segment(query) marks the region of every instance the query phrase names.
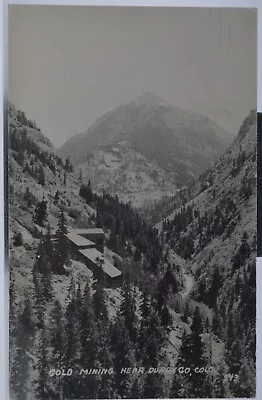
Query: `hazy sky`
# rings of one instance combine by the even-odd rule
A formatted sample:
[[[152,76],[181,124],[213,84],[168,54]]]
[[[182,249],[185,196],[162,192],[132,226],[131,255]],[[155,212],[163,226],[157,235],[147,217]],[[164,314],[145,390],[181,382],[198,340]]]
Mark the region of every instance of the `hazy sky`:
[[[67,138],[85,130],[102,114],[123,103],[135,99],[144,92],[155,93],[173,105],[209,116],[229,132],[236,134],[241,123],[252,107],[256,107],[256,72],[257,68],[256,47],[256,11],[243,9],[140,8],[41,6],[11,5],[9,9],[9,99],[18,107],[24,110],[40,127],[56,146],[61,146]]]

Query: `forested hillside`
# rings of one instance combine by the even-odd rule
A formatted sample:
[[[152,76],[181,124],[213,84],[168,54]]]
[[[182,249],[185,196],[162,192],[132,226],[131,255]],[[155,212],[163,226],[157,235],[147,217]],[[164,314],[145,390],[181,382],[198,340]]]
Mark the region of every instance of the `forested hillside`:
[[[207,305],[214,311],[213,324],[212,328],[213,332],[225,345],[225,362],[231,372],[238,370],[242,381],[242,388],[231,386],[234,396],[249,396],[255,385],[255,351],[256,333],[255,329],[256,307],[255,283],[256,239],[256,112],[252,111],[244,121],[237,137],[230,148],[214,167],[210,169],[190,188],[173,200],[180,207],[161,223],[157,225],[160,230],[164,241],[170,244],[171,248],[189,263],[196,282],[192,291],[192,298]]]
[[[78,134],[67,140],[58,152],[64,157],[70,156],[75,167],[80,170],[83,176],[91,179],[94,189],[101,192],[104,188],[110,194],[117,194],[125,202],[131,202],[134,206],[143,207],[154,200],[158,200],[165,196],[172,196],[177,189],[192,181],[220,156],[234,138],[207,117],[173,107],[158,96],[151,93],[145,93],[136,99],[120,106],[103,115],[83,133]]]
[[[17,400],[120,398],[251,397],[255,391],[255,164],[255,120],[253,114],[245,122],[235,142],[214,168],[209,170],[195,185],[178,198],[171,215],[156,227],[145,221],[137,211],[111,193],[99,193],[93,188],[92,181],[75,172],[69,157],[65,160],[59,156],[34,122],[28,120],[23,113],[9,106],[9,215],[10,239],[9,248],[10,270],[10,399]],[[65,237],[72,228],[102,228],[105,235],[104,256],[123,273],[122,285],[108,288],[102,278],[98,280],[85,263],[77,258]]]

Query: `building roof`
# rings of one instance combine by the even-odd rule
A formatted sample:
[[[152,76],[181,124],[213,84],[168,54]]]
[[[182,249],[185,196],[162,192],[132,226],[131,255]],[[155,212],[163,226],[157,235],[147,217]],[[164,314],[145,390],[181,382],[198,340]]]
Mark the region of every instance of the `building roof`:
[[[76,233],[80,235],[97,234],[103,234],[104,236],[104,232],[102,228],[89,228],[85,229],[78,229],[72,230]]]
[[[79,250],[80,253],[90,260],[99,267],[97,259],[102,259],[104,260],[104,264],[102,266],[103,271],[112,278],[122,275],[121,271],[120,271],[104,257],[104,255],[96,249],[94,248],[89,248],[91,249],[87,249]]]
[[[93,245],[94,247],[95,245],[95,243],[87,239],[82,236],[81,236],[74,231],[71,231],[66,235],[68,239],[76,245],[79,246],[86,246],[88,247]]]

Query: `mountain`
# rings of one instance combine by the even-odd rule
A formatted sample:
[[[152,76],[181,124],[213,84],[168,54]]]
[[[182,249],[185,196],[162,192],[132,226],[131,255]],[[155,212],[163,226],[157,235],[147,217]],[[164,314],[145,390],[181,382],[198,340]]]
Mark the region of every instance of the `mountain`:
[[[244,185],[254,185],[255,181],[249,181],[256,176],[256,111],[253,109],[243,122],[237,136],[231,145],[213,166],[208,168],[195,182],[187,187],[180,190],[170,199],[165,203],[159,203],[159,206],[166,215],[160,219],[166,218],[169,220],[173,218],[176,212],[171,210],[178,209],[187,203],[197,204],[199,208],[203,211],[214,208],[218,199],[228,192],[233,198],[237,199],[239,194],[239,189]],[[161,227],[162,223],[158,223],[157,228]],[[155,212],[151,210],[152,215]]]
[[[133,166],[126,161],[126,155],[130,150],[131,158],[142,158],[144,166],[142,184],[130,190],[129,181],[125,182],[119,177],[121,183],[114,188],[120,195],[133,190],[137,192],[145,192],[144,182],[149,181],[146,191],[155,192],[155,186],[159,186],[159,178],[166,173],[160,189],[168,192],[171,185],[173,190],[184,185],[201,173],[221,155],[232,139],[230,135],[225,132],[216,124],[206,117],[198,115],[173,107],[165,102],[159,97],[149,93],[145,93],[136,100],[120,106],[99,118],[87,131],[71,138],[58,150],[62,157],[69,157],[73,164],[82,168],[87,176],[94,177],[99,157],[97,151],[105,153],[105,157],[114,158],[116,153],[123,153],[123,157],[118,158],[119,171],[126,169],[128,174],[135,173]],[[102,170],[105,181],[118,180],[118,174],[113,167],[108,166]],[[151,165],[154,164],[158,177],[152,181],[150,174]],[[110,191],[110,186],[105,185],[105,189]],[[100,186],[100,182],[96,180],[94,184]],[[89,168],[90,159],[94,161]]]
[[[58,397],[61,389],[60,383],[45,372],[66,359],[75,371],[103,364],[108,368],[119,368],[119,363],[125,344],[130,348],[130,356],[135,365],[142,362],[145,355],[136,354],[137,349],[130,337],[132,328],[140,330],[139,337],[150,337],[140,327],[142,300],[148,305],[150,312],[148,317],[156,329],[150,333],[153,344],[160,340],[165,347],[169,332],[165,327],[171,320],[161,320],[156,294],[158,284],[165,275],[167,264],[163,254],[163,247],[154,228],[143,221],[135,210],[119,201],[117,197],[106,194],[99,196],[87,185],[82,185],[70,162],[61,158],[40,130],[20,111],[10,105],[9,110],[9,254],[10,278],[10,397],[14,400],[25,398],[29,400]],[[101,228],[105,235],[104,260],[111,265],[116,264],[126,280],[121,287],[105,287],[99,282],[85,262],[79,260],[60,234],[73,229],[94,228]],[[119,383],[114,377],[109,385],[107,374],[100,387],[93,382],[94,376],[81,376],[81,389],[69,378],[63,381],[62,388],[66,397],[111,398],[105,391],[120,393]],[[177,292],[183,287],[181,275],[178,268],[175,275],[171,273],[172,283]],[[171,345],[161,353],[161,359],[166,359],[166,352],[172,359],[178,352]],[[110,345],[115,333],[118,339],[123,334],[119,349]],[[123,383],[129,381],[134,388],[133,376],[119,375]],[[94,359],[86,360],[89,344],[94,350]],[[159,343],[153,354],[158,357],[162,348]],[[64,261],[62,268],[58,269],[61,257]],[[59,238],[64,245],[59,251]],[[77,345],[77,354],[71,351]],[[72,309],[78,301],[77,311]],[[151,365],[150,355],[146,362]],[[128,366],[126,357],[123,367]],[[170,315],[166,309],[165,319]],[[88,341],[93,336],[92,346]],[[100,307],[105,317],[101,317]],[[88,388],[93,388],[92,395]],[[60,333],[64,336],[58,340]]]
[[[36,122],[28,119],[23,111],[16,109],[16,108],[13,104],[9,102],[8,105],[8,112],[9,126],[12,128],[20,129],[18,128],[26,127],[27,131],[27,136],[33,139],[35,143],[39,144],[42,148],[46,148],[50,151],[52,148],[54,152],[55,150],[51,142],[41,131],[39,127],[37,127]]]
[[[255,113],[250,114],[229,150],[191,186],[176,193],[173,197],[169,216],[156,229],[142,218],[131,205],[121,202],[117,196],[95,191],[91,182],[85,183],[68,158],[63,160],[33,121],[27,119],[23,112],[9,108],[9,196],[10,336],[10,396],[13,400],[53,398],[186,398],[253,397],[255,388],[255,265]],[[69,231],[88,228],[104,233],[104,250],[102,256],[93,247],[89,249],[95,257],[95,267],[80,257],[78,250],[67,241]],[[123,276],[123,281],[110,287],[98,273],[105,263],[105,268],[117,267]],[[63,377],[50,376],[46,371],[54,371],[59,365],[72,366],[73,373]],[[190,374],[177,373],[178,367],[190,369]],[[204,365],[209,372],[201,374],[195,370]],[[90,241],[82,237],[81,246],[85,243],[90,247]],[[124,156],[138,157],[130,151]],[[107,165],[117,161],[106,158]],[[80,380],[78,371],[84,371]],[[106,371],[100,374],[100,366]],[[113,150],[116,158],[119,152]]]
[[[256,282],[255,278],[256,258],[256,111],[254,110],[245,118],[237,136],[231,146],[212,168],[208,169],[192,186],[177,193],[172,200],[174,210],[164,220],[156,225],[165,243],[169,243],[171,247],[188,265],[194,278],[194,284],[191,291],[191,298],[206,305],[214,311],[213,323],[213,332],[225,345],[225,361],[230,371],[234,370],[233,364],[238,365],[235,369],[245,382],[245,389],[247,393],[255,383],[256,299]],[[232,388],[234,395],[242,397],[237,390]]]
[[[116,146],[106,149],[95,149],[89,157],[87,162],[81,164],[76,167],[78,174],[82,176],[84,180],[90,180],[94,189],[100,193],[104,190],[109,193],[116,193],[121,200],[127,203],[130,201],[133,206],[140,208],[159,200],[165,195],[171,196],[176,190],[176,184],[174,174],[166,171],[153,162],[147,160],[145,156],[131,149],[127,142],[121,142]]]

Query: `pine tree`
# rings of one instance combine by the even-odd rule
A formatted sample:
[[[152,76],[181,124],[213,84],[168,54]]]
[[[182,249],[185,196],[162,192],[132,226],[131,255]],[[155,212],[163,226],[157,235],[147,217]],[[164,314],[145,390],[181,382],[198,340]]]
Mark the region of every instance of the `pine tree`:
[[[65,171],[64,176],[63,183],[65,187],[67,183],[67,175]]]
[[[209,307],[211,308],[215,308],[216,306],[216,304],[218,292],[221,287],[223,283],[222,278],[220,274],[220,272],[217,266],[216,266],[214,270],[213,276],[212,279],[212,283],[210,288],[208,298],[209,296]]]
[[[234,341],[236,336],[235,335],[235,323],[233,318],[233,314],[231,311],[228,316],[227,326],[227,330],[226,337],[227,337],[226,346],[227,349],[231,349],[231,347]]]
[[[54,246],[51,237],[51,228],[49,223],[47,226],[47,230],[46,234],[43,239],[44,252],[48,258],[48,259],[53,271],[54,263]]]
[[[184,375],[184,374],[178,372],[174,374],[174,375],[171,386],[169,396],[170,399],[181,398],[187,398],[191,394],[189,391],[190,388],[189,387],[186,379]]]
[[[223,321],[220,315],[218,310],[216,310],[216,311],[213,318],[212,323],[212,330],[214,334],[218,337],[222,339],[223,337]]]
[[[132,384],[130,391],[130,399],[139,399],[143,397],[142,394],[141,383],[141,379],[137,378],[136,377]]]
[[[12,349],[12,356],[13,362],[12,367],[10,373],[10,387],[20,400],[27,400],[28,396],[28,390],[29,376],[30,359],[28,353],[29,348],[31,341],[29,335],[23,331],[19,329],[16,336],[14,341],[15,345]]]
[[[213,389],[214,397],[219,398],[223,398],[227,397],[228,393],[227,383],[225,380],[225,367],[222,363],[217,371],[217,375],[214,381]]]
[[[80,169],[79,172],[79,181],[81,184],[83,180],[82,175],[82,169]]]
[[[145,290],[142,294],[142,301],[140,307],[141,319],[138,337],[138,351],[140,356],[145,354],[148,341],[149,328],[152,306],[152,301],[148,294],[147,294]]]
[[[251,367],[247,361],[248,360],[244,360],[243,364],[241,366],[239,373],[236,377],[236,382],[232,381],[234,382],[229,386],[231,386],[231,390],[233,390],[234,395],[240,398],[255,398],[256,394],[256,389],[255,391],[256,383],[256,375],[255,370]]]
[[[62,308],[60,302],[56,299],[53,309],[51,313],[52,333],[51,339],[52,351],[52,355],[53,365],[58,365],[62,363],[64,358],[65,350],[65,332],[63,318],[63,313]]]
[[[66,158],[65,166],[65,170],[68,172],[70,172],[71,168],[70,159],[68,158]]]
[[[57,190],[54,197],[54,204],[58,204],[59,198],[59,191]]]
[[[25,332],[27,332],[29,336],[34,334],[35,330],[35,326],[32,317],[32,307],[31,302],[29,297],[28,295],[25,299],[24,303],[24,307],[22,312],[19,318],[20,323],[23,328]]]
[[[33,282],[34,286],[35,300],[34,298],[36,312],[37,322],[37,328],[42,329],[44,322],[44,307],[42,295],[43,295],[43,288],[41,276],[39,269],[41,270],[42,267],[40,262],[41,258],[37,259],[33,268]]]
[[[73,275],[71,278],[70,284],[68,290],[67,298],[67,302],[71,302],[75,300],[76,296],[76,286]]]
[[[38,183],[43,186],[45,186],[45,179],[44,170],[42,166],[39,167],[38,178]]]
[[[181,320],[186,323],[188,323],[189,311],[189,304],[190,303],[186,302],[183,315],[181,315]]]
[[[42,201],[38,203],[36,207],[35,212],[33,219],[35,223],[41,226],[45,225],[44,224],[44,222],[47,218],[47,202],[44,200],[42,200]]]
[[[210,322],[209,317],[206,318],[205,326],[205,330],[208,334],[210,331]]]
[[[110,337],[110,333],[109,326],[105,324],[102,320],[98,325],[99,344],[98,345],[98,359],[102,367],[105,366],[109,369],[114,367],[110,346],[108,339]],[[99,398],[108,399],[113,398],[114,386],[115,386],[114,381],[114,374],[106,374],[101,376],[100,383]]]
[[[171,316],[167,306],[164,306],[162,309],[160,316],[161,320],[161,323],[165,330],[168,332],[171,330],[172,330],[173,322],[172,316]]]
[[[120,313],[123,317],[123,319],[125,323],[125,325],[129,332],[130,337],[134,344],[136,342],[138,326],[137,316],[136,309],[135,291],[135,287],[131,287],[130,283],[127,279],[124,283],[122,290],[122,302],[120,308]]]
[[[204,344],[203,346],[201,335],[203,331],[202,322],[198,307],[196,307],[194,314],[192,323],[191,328],[191,334],[189,335],[184,332],[177,364],[177,366],[181,366],[191,369],[191,373],[190,380],[187,376],[189,392],[194,394],[197,397],[201,397],[203,393],[203,387],[205,382],[205,378],[204,374],[194,372],[196,367],[198,368],[205,367],[206,363],[204,356]]]
[[[51,265],[49,261],[48,257],[45,251],[45,244],[43,240],[41,240],[38,247],[37,255],[33,273],[34,280],[36,292],[36,295],[39,296],[40,301],[44,299],[48,300],[51,298],[53,290],[52,288],[51,269]]]
[[[105,296],[105,292],[101,281],[97,280],[96,281],[94,285],[93,304],[95,315],[98,320],[107,320],[108,318],[108,314]]]
[[[235,338],[235,339],[229,352],[228,363],[229,368],[229,372],[232,374],[238,374],[241,368],[242,364],[242,354],[241,345],[238,338]]]
[[[10,346],[10,353],[12,356],[12,363],[10,366],[10,387],[19,399],[23,400],[27,400],[29,388],[30,370],[30,360],[29,351],[33,344],[35,328],[32,318],[32,310],[29,295],[24,302],[22,312],[16,321],[15,329],[11,329],[10,333],[12,336],[10,337],[12,346]]]
[[[46,259],[45,266],[42,276],[43,294],[43,298],[48,301],[49,300],[52,298],[53,292],[52,281],[52,277],[51,272],[52,274],[52,268],[50,263],[46,256],[45,259]]]
[[[114,355],[114,359],[113,360],[114,364],[115,376],[115,388],[116,392],[115,394],[121,398],[128,398],[131,390],[132,384],[132,375],[121,374],[122,367],[123,368],[133,367],[135,364],[135,357],[132,343],[130,339],[129,333],[125,326],[125,324],[121,315],[119,315],[116,320],[112,328],[111,339],[111,344]]]
[[[79,363],[81,347],[80,340],[80,317],[77,312],[77,309],[75,300],[72,300],[68,305],[66,310],[65,319],[65,329],[66,341],[65,348],[66,346],[65,355],[65,364],[66,368],[70,368],[70,365],[78,365]]]
[[[148,319],[147,326],[142,325],[141,330],[141,336],[140,341],[142,340],[141,344],[144,343],[144,348],[141,353],[141,357],[143,360],[143,365],[147,368],[152,367],[156,367],[161,356],[161,351],[163,347],[165,342],[166,336],[161,323],[160,319],[156,313],[152,310]]]
[[[80,362],[83,367],[88,367],[97,357],[97,353],[98,343],[96,343],[98,334],[97,329],[95,323],[95,316],[92,299],[90,293],[89,283],[87,282],[84,292],[83,303],[80,312],[79,320],[80,326],[81,355]],[[86,349],[92,349],[93,357],[91,352],[86,352]]]
[[[38,372],[39,376],[36,389],[36,399],[43,400],[49,400],[50,398],[50,390],[48,386],[48,370],[47,349],[47,345],[46,330],[45,325],[41,331],[40,353],[39,356]]]
[[[147,374],[146,377],[144,385],[143,396],[145,399],[160,398],[165,398],[164,391],[165,387],[164,378],[162,374],[158,374],[150,373],[152,374]]]
[[[56,243],[54,255],[54,272],[58,274],[64,274],[65,272],[64,266],[69,264],[69,244],[66,236],[67,232],[66,220],[63,211],[61,211],[58,221],[58,228],[56,232]]]
[[[21,232],[18,232],[14,234],[13,242],[14,246],[18,247],[23,245],[23,237]]]
[[[24,194],[24,199],[27,203],[28,208],[30,208],[32,205],[32,195],[28,187],[27,187]]]

